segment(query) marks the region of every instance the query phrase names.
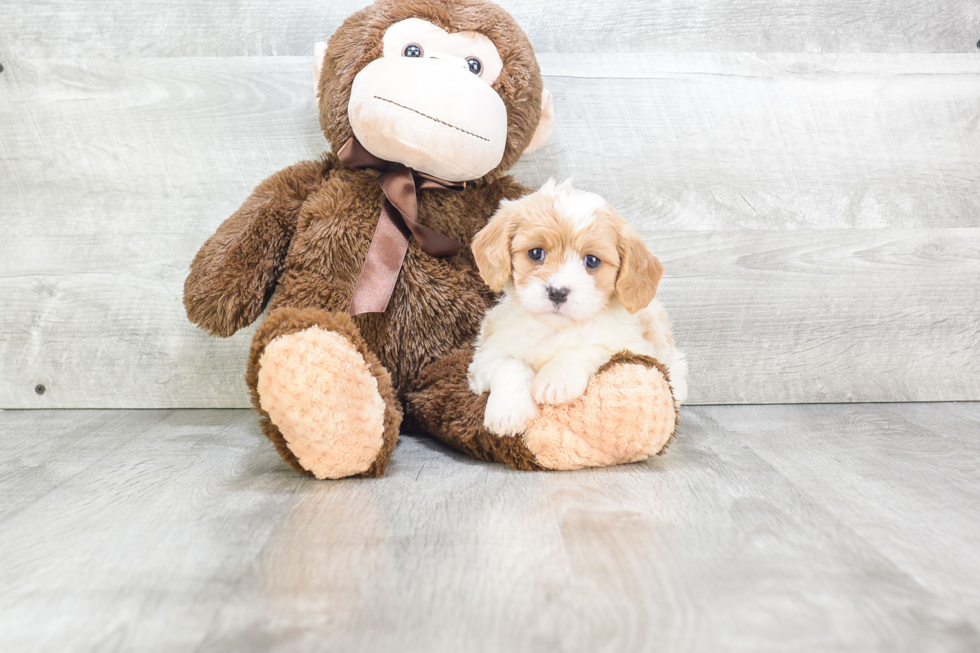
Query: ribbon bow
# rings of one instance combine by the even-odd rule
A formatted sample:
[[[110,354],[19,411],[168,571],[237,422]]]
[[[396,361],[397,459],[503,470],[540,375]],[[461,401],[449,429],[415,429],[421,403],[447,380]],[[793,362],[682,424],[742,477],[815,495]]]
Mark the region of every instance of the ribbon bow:
[[[339,160],[350,169],[374,169],[382,172],[377,180],[386,198],[365,261],[355,285],[348,311],[351,315],[385,311],[390,299],[409,246],[409,237],[414,236],[424,252],[435,257],[456,255],[461,249],[461,243],[418,223],[416,189],[440,189],[465,190],[465,182],[449,182],[413,170],[401,164],[382,160],[369,152],[352,136],[338,152]]]

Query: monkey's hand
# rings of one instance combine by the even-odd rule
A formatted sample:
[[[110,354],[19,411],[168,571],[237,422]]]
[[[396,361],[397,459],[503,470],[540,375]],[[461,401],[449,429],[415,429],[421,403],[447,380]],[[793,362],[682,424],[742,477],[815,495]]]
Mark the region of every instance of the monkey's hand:
[[[280,171],[261,183],[238,211],[225,221],[200,249],[192,263],[184,288],[184,304],[189,319],[212,334],[226,337],[254,321],[261,313],[272,294],[282,271],[287,251],[295,230],[299,211],[311,190],[327,172],[328,162],[305,161]]]

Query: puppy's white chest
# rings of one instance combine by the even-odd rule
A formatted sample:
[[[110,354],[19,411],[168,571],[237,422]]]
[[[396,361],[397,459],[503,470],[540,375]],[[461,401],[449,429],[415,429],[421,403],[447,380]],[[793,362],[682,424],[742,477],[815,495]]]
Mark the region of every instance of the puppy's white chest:
[[[566,355],[577,350],[603,350],[609,357],[626,348],[637,353],[648,354],[649,344],[642,336],[642,331],[634,318],[623,311],[623,315],[603,315],[592,321],[560,329],[547,329],[532,335],[527,340],[528,347],[523,358],[536,372],[558,355]],[[529,331],[539,331],[533,328]]]
[[[575,347],[574,341],[570,341],[559,332],[552,332],[541,338],[537,343],[533,343],[525,355],[525,362],[536,372],[555,357],[561,351],[567,351],[571,348]]]

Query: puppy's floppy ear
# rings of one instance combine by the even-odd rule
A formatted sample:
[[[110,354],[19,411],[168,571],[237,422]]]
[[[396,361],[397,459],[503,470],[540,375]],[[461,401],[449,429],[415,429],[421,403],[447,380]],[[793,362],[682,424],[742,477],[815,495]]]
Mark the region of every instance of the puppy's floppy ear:
[[[615,287],[620,302],[630,313],[634,313],[648,306],[656,294],[657,287],[664,271],[662,264],[648,249],[639,235],[623,220],[620,232],[618,249],[621,260]]]
[[[512,230],[517,210],[510,206],[511,202],[504,200],[498,210],[491,218],[486,227],[476,234],[471,246],[481,276],[491,290],[495,292],[501,291],[511,275],[511,246]]]

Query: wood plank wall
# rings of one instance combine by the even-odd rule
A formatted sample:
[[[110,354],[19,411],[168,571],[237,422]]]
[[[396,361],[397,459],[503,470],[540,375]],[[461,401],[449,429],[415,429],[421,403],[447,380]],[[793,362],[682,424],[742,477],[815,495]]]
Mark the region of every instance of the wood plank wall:
[[[557,107],[558,125],[551,144],[518,164],[514,175],[529,185],[564,176],[604,195],[638,227],[668,269],[661,293],[692,363],[692,403],[980,400],[980,1],[846,0],[663,0],[568,1],[557,14],[551,1],[503,1],[532,37]],[[311,47],[365,2],[166,1],[80,0],[46,3],[6,1],[0,42],[0,350],[0,407],[198,407],[247,406],[242,376],[251,329],[226,340],[209,338],[186,322],[181,303],[182,283],[195,250],[265,176],[301,159],[317,156],[327,147],[317,124],[310,85]]]

